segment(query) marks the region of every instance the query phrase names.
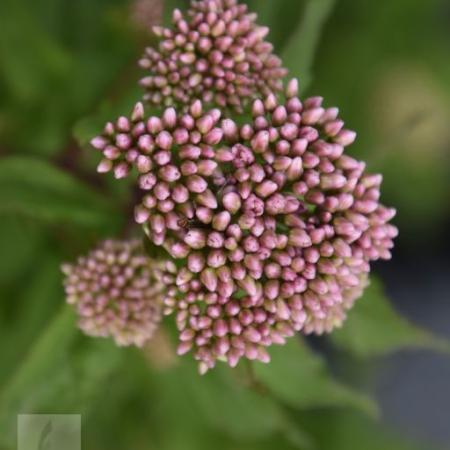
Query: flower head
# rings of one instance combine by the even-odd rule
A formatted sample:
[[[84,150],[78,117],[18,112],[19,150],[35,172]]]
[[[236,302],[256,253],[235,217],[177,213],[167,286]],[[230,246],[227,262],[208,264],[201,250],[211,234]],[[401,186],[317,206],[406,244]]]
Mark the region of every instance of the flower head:
[[[66,276],[64,284],[68,303],[74,306],[79,317],[79,328],[89,336],[112,337],[119,346],[135,345],[140,347],[151,338],[161,320],[161,310],[162,290],[160,265],[149,260],[143,253],[139,241],[116,241],[108,240],[103,242],[85,257],[80,257],[75,265],[66,264],[61,268]]]
[[[369,285],[367,273],[359,276],[358,283],[354,283],[354,286],[342,288],[342,301],[331,306],[327,309],[326,314],[320,315],[310,315],[308,320],[302,332],[305,334],[312,334],[321,335],[325,333],[330,333],[335,329],[341,327],[345,321],[347,316],[347,311],[353,307],[355,303],[363,294],[365,289]]]
[[[246,5],[240,4],[235,0],[193,0],[186,16],[179,10],[174,11],[172,28],[155,27],[154,31],[160,40],[158,51],[149,47],[140,61],[140,66],[150,74],[139,82],[147,90],[144,99],[152,104],[169,106],[177,104],[188,106],[196,99],[222,107],[230,107],[240,112],[247,101],[281,89],[282,85],[281,80],[287,73],[281,66],[281,60],[274,55],[272,45],[264,40],[269,30],[256,24],[256,15],[248,12]]]
[[[164,246],[170,255],[181,262],[181,270],[168,263],[164,277],[166,314],[174,313],[180,333],[180,354],[192,350],[203,371],[213,367],[216,360],[224,359],[234,366],[243,357],[265,361],[269,359],[266,348],[273,344],[281,344],[297,331],[320,333],[329,332],[344,322],[345,314],[365,289],[371,261],[389,258],[397,230],[390,222],[396,212],[380,203],[381,176],[366,173],[365,164],[347,155],[344,149],[355,141],[355,133],[345,128],[336,108],[324,108],[320,97],[312,97],[302,102],[298,97],[298,83],[293,79],[287,86],[284,98],[270,94],[263,100],[254,100],[252,121],[240,126],[231,119],[222,119],[219,110],[204,112],[200,101],[193,102],[187,113],[179,114],[172,108],[166,109],[161,118],[152,117],[145,121],[142,105],[137,105],[131,121],[123,119],[107,126],[104,136],[94,139],[93,145],[102,150],[106,158],[102,164],[117,173],[117,166],[127,172],[134,166],[139,174],[139,186],[144,192],[142,203],[136,207],[136,220],[146,226],[149,236],[155,244]]]
[[[99,172],[113,171],[117,178],[127,176],[133,168],[138,177],[138,184],[142,194],[142,200],[135,210],[136,222],[147,225],[152,241],[157,245],[164,245],[174,258],[183,257],[190,248],[202,249],[205,245],[207,237],[202,229],[211,224],[219,228],[223,226],[226,217],[213,214],[218,207],[216,194],[224,184],[224,176],[216,160],[216,153],[223,141],[224,132],[220,123],[221,113],[216,109],[204,112],[201,101],[195,101],[185,114],[178,114],[174,108],[166,108],[161,118],[153,116],[144,121],[143,105],[138,102],[130,119],[122,117],[115,122],[106,125],[103,135],[97,137],[92,140],[92,145],[103,153],[104,158],[98,166]]]
[[[233,289],[233,277],[228,268],[223,265],[219,270],[205,269],[200,277],[193,276],[188,269],[177,270],[174,264],[169,262],[166,266],[166,273],[163,279],[168,288],[165,298],[165,314],[175,313],[176,323],[179,331],[180,341],[178,348],[179,356],[193,350],[195,359],[199,362],[199,371],[204,373],[215,366],[217,360],[226,361],[231,367],[235,367],[242,357],[267,363],[271,360],[266,348],[274,344],[284,344],[285,340],[303,327],[306,317],[300,296],[294,295],[287,299],[270,299],[261,294],[249,295],[244,288],[237,291]],[[255,281],[248,277],[242,281],[242,285],[255,285]]]
[[[320,97],[312,97],[302,102],[298,97],[298,82],[292,79],[287,87],[284,101],[271,94],[264,101],[256,100],[253,105],[253,123],[243,126],[230,142],[252,156],[244,161],[240,158],[231,159],[238,182],[235,186],[236,191],[249,196],[242,199],[244,215],[258,216],[266,225],[262,237],[272,230],[272,243],[281,242],[280,247],[271,251],[263,250],[262,267],[256,265],[262,288],[267,296],[269,286],[278,286],[273,296],[288,298],[299,293],[307,316],[303,332],[327,333],[343,323],[346,311],[362,293],[366,285],[371,261],[390,258],[394,239],[399,231],[389,223],[396,211],[379,203],[382,177],[366,173],[365,164],[350,157],[344,150],[355,141],[356,133],[345,128],[336,108],[324,108]],[[259,248],[267,247],[268,241],[264,240]],[[272,221],[273,227],[267,226]]]

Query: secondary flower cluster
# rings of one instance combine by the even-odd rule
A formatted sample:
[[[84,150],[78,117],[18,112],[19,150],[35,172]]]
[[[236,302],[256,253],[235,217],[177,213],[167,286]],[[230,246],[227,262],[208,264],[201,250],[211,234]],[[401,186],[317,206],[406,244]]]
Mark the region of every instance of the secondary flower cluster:
[[[162,311],[162,269],[161,264],[150,261],[144,254],[139,241],[116,241],[108,240],[103,242],[85,257],[80,257],[76,264],[64,264],[62,269],[66,277],[64,281],[68,304],[74,305],[79,316],[79,328],[89,335],[100,337],[112,337],[119,346],[135,345],[140,347],[152,337],[161,319]]]
[[[309,98],[303,102],[298,98],[298,83],[293,79],[287,86],[284,98],[269,93],[264,100],[255,100],[252,107],[253,119],[241,126],[230,119],[222,119],[219,109],[204,111],[200,100],[194,101],[184,113],[168,107],[160,117],[145,117],[143,105],[137,104],[130,119],[124,117],[106,125],[103,135],[92,140],[92,145],[104,154],[98,170],[102,172],[112,171],[118,179],[135,172],[143,199],[136,207],[136,222],[145,225],[154,244],[164,247],[181,268],[168,260],[162,280],[167,287],[164,301],[166,314],[174,313],[180,334],[179,354],[193,351],[203,373],[213,367],[220,358],[234,367],[242,357],[268,362],[269,358],[266,348],[273,344],[281,344],[297,331],[321,334],[341,325],[348,310],[366,287],[371,260],[389,259],[397,229],[388,223],[396,212],[379,204],[381,176],[366,174],[365,165],[344,153],[344,149],[355,141],[355,133],[346,129],[335,108],[324,108],[320,97]]]
[[[160,40],[158,49],[148,48],[139,63],[149,74],[140,81],[146,92],[144,100],[156,105],[182,105],[188,107],[194,100],[199,99],[205,103],[233,109],[240,112],[248,101],[282,89],[281,79],[288,73],[282,68],[280,59],[273,54],[273,46],[264,40],[269,31],[267,27],[258,26],[255,22],[257,15],[248,13],[246,4],[237,4],[237,0],[200,0],[192,1],[186,17],[179,9],[174,11],[172,28],[154,27],[154,31]]]

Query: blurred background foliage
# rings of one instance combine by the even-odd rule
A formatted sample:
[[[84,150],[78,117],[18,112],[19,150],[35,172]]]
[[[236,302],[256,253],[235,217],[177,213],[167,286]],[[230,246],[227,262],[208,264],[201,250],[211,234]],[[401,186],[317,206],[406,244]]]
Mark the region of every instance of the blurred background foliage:
[[[170,331],[162,331],[144,351],[118,349],[108,342],[84,338],[75,328],[73,315],[65,308],[59,264],[88,250],[97,240],[122,234],[130,214],[129,185],[100,180],[95,174],[95,157],[86,144],[106,120],[128,112],[139,95],[137,60],[145,45],[153,41],[147,27],[168,19],[174,6],[185,7],[186,0],[0,0],[0,450],[16,449],[16,418],[18,413],[81,413],[83,417],[83,448],[89,449],[246,450],[357,450],[416,449],[449,448],[442,439],[421,440],[393,428],[375,402],[376,378],[385,356],[406,348],[415,347],[449,354],[450,348],[444,335],[438,337],[400,316],[375,277],[371,287],[352,313],[345,328],[326,339],[291,341],[288,346],[272,349],[272,365],[240,366],[234,371],[221,367],[201,379],[189,358],[175,358]],[[338,104],[348,125],[360,133],[352,152],[385,175],[384,201],[397,207],[401,235],[394,262],[383,269],[389,292],[410,281],[407,276],[391,284],[399,265],[408,260],[409,266],[448,254],[450,143],[450,5],[444,0],[248,0],[249,6],[259,13],[260,21],[272,28],[270,37],[292,74],[300,77],[303,92],[324,95],[327,104]],[[438,305],[448,298],[448,291],[440,293]],[[439,419],[448,422],[450,406]],[[428,302],[426,288],[421,302]]]

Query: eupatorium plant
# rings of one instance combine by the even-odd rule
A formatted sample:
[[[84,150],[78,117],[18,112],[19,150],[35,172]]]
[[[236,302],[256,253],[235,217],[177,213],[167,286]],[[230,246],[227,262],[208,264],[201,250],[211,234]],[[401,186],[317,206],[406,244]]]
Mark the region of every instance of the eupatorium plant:
[[[345,149],[355,141],[356,133],[345,128],[336,108],[325,107],[320,96],[300,100],[296,78],[289,81],[281,95],[279,78],[284,72],[270,45],[262,41],[267,31],[255,25],[255,17],[233,0],[193,0],[187,21],[179,11],[174,14],[174,29],[156,29],[163,39],[159,51],[149,49],[142,63],[152,74],[143,83],[148,89],[147,100],[163,106],[159,115],[146,116],[142,103],[137,103],[130,117],[121,117],[105,126],[103,133],[92,140],[92,146],[103,154],[97,171],[114,173],[116,179],[132,176],[141,195],[135,207],[135,221],[142,225],[153,245],[166,249],[167,261],[153,263],[164,286],[161,301],[165,313],[174,316],[179,333],[179,355],[192,351],[202,374],[213,367],[219,359],[234,367],[242,357],[269,362],[268,346],[282,343],[297,332],[322,334],[342,325],[347,311],[361,295],[368,282],[371,261],[389,259],[397,229],[389,223],[396,211],[380,204],[381,176],[367,173],[365,164],[348,155]],[[97,333],[109,326],[108,320],[102,320]],[[237,113],[247,106],[251,114],[242,116]],[[111,306],[120,301],[120,296],[110,299]]]

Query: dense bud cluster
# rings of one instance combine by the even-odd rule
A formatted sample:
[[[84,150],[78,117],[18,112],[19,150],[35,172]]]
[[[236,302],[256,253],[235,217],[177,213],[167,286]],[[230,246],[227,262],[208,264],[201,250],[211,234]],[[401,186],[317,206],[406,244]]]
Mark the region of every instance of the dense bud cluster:
[[[222,119],[219,109],[204,112],[200,101],[195,101],[186,113],[178,113],[172,108],[166,109],[161,118],[153,117],[145,120],[142,104],[137,105],[130,120],[123,118],[106,126],[104,134],[91,143],[105,155],[98,171],[113,171],[118,178],[126,176],[132,168],[137,173],[143,197],[136,209],[136,222],[145,225],[154,244],[163,246],[174,259],[183,263],[178,271],[170,261],[166,265],[164,283],[168,288],[165,296],[166,314],[174,313],[180,334],[179,354],[193,351],[202,372],[214,367],[216,360],[223,359],[233,366],[243,357],[265,361],[269,359],[266,347],[283,342],[297,331],[321,334],[341,325],[346,313],[366,287],[371,260],[389,259],[397,229],[388,223],[396,212],[379,204],[381,176],[366,174],[364,164],[345,154],[344,149],[355,141],[355,133],[346,129],[335,108],[324,108],[320,97],[309,98],[303,102],[298,98],[297,80],[288,83],[283,101],[273,94],[253,103],[251,122],[240,126],[231,119]]]
[[[200,0],[192,1],[186,17],[179,9],[173,12],[173,28],[154,27],[154,31],[160,40],[158,49],[148,48],[140,61],[140,66],[147,71],[148,75],[140,81],[146,92],[144,99],[152,104],[169,106],[176,105],[189,106],[194,100],[199,99],[206,103],[241,111],[248,101],[282,89],[281,79],[287,74],[286,70],[282,68],[280,59],[273,54],[273,45],[264,40],[270,29],[256,25],[256,15],[248,12],[246,5],[240,4],[235,0]]]
[[[152,261],[144,255],[139,241],[115,241],[109,240],[103,242],[85,257],[80,257],[76,264],[64,264],[62,269],[66,277],[64,283],[68,303],[74,306],[79,317],[79,328],[89,336],[112,337],[119,346],[135,345],[141,347],[154,333],[161,319],[162,293],[162,268],[160,264]]]

